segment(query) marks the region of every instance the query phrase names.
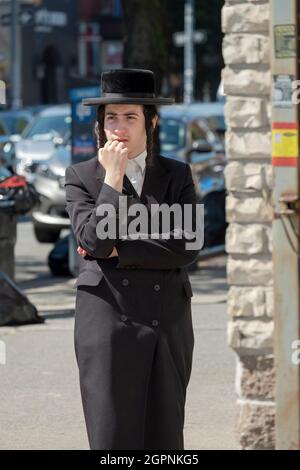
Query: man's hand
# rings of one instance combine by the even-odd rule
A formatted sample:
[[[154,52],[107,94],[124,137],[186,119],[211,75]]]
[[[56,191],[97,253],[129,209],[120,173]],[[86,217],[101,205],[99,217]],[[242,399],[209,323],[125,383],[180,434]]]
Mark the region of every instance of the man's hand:
[[[79,246],[78,245],[77,252],[80,256],[84,258],[87,254],[87,253],[84,249]]]
[[[98,152],[98,160],[105,169],[106,173],[104,182],[120,192],[122,191],[123,181],[124,176],[126,168],[128,161],[128,149],[125,143],[119,141],[117,136],[112,135],[106,143],[103,148],[100,148]]]
[[[82,247],[78,246],[77,251],[77,252],[80,256],[84,258],[87,254],[86,249],[85,251]],[[106,257],[108,258],[117,256],[118,258],[118,254],[116,249],[115,246],[109,256]]]

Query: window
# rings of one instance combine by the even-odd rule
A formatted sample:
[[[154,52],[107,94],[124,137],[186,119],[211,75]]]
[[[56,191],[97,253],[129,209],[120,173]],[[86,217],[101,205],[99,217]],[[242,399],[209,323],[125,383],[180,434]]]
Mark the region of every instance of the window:
[[[22,137],[27,139],[38,140],[51,140],[55,137],[65,138],[68,132],[70,132],[71,118],[70,116],[59,115],[57,116],[42,116],[35,119],[31,126],[25,130]]]
[[[207,140],[205,131],[201,126],[200,124],[196,122],[192,122],[189,127],[190,129],[191,140],[192,142],[200,140]]]
[[[104,16],[108,16],[119,17],[122,15],[122,4],[121,0],[102,0],[100,3],[99,7],[99,11],[100,15]]]
[[[81,22],[79,25],[79,41],[78,45],[79,51],[79,74],[84,77],[93,76],[99,76],[100,72],[101,61],[100,52],[100,42],[101,38],[99,32],[99,23],[93,23]]]
[[[165,118],[160,120],[160,126],[159,133],[161,150],[166,152],[173,151],[184,148],[185,144],[185,137],[186,127],[185,123],[175,119]]]
[[[104,70],[117,68],[121,68],[123,63],[123,45],[121,41],[113,40],[115,41],[104,41],[102,44],[102,69]]]
[[[29,121],[29,120],[22,116],[21,116],[16,119],[15,120],[13,124],[13,134],[18,134],[20,135],[22,133]]]

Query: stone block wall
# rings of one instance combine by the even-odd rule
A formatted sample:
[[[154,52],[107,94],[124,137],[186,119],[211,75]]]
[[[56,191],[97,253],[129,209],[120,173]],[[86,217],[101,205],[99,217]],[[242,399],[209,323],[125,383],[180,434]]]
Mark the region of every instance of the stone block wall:
[[[223,72],[224,90],[227,96],[225,108],[225,116],[228,129],[226,135],[226,148],[228,160],[225,177],[228,194],[226,206],[227,218],[229,225],[226,237],[226,248],[228,255],[227,269],[229,286],[228,303],[229,322],[228,327],[228,342],[236,353],[237,360],[236,375],[236,389],[239,410],[237,428],[237,436],[241,449],[269,449],[275,447],[274,370],[273,345],[273,286],[272,239],[271,235],[273,178],[271,160],[270,103],[271,80],[270,67],[270,40],[269,36],[270,2],[265,0],[226,0],[222,10],[222,26],[224,34],[223,47],[223,54],[225,65]]]

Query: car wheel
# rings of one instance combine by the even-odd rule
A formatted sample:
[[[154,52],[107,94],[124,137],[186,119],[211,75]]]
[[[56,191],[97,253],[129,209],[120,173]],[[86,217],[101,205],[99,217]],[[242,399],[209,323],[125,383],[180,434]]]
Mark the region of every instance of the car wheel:
[[[55,243],[58,239],[60,234],[60,230],[49,230],[49,229],[36,226],[34,226],[34,231],[37,241],[41,243]]]

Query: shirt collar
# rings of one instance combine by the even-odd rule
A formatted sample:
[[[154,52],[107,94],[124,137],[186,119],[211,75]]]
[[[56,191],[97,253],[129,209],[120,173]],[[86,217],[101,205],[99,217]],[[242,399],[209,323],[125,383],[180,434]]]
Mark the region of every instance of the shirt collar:
[[[142,153],[138,154],[135,158],[130,160],[134,160],[137,164],[138,163],[141,168],[143,174],[145,168],[146,162],[147,153],[146,148]]]

